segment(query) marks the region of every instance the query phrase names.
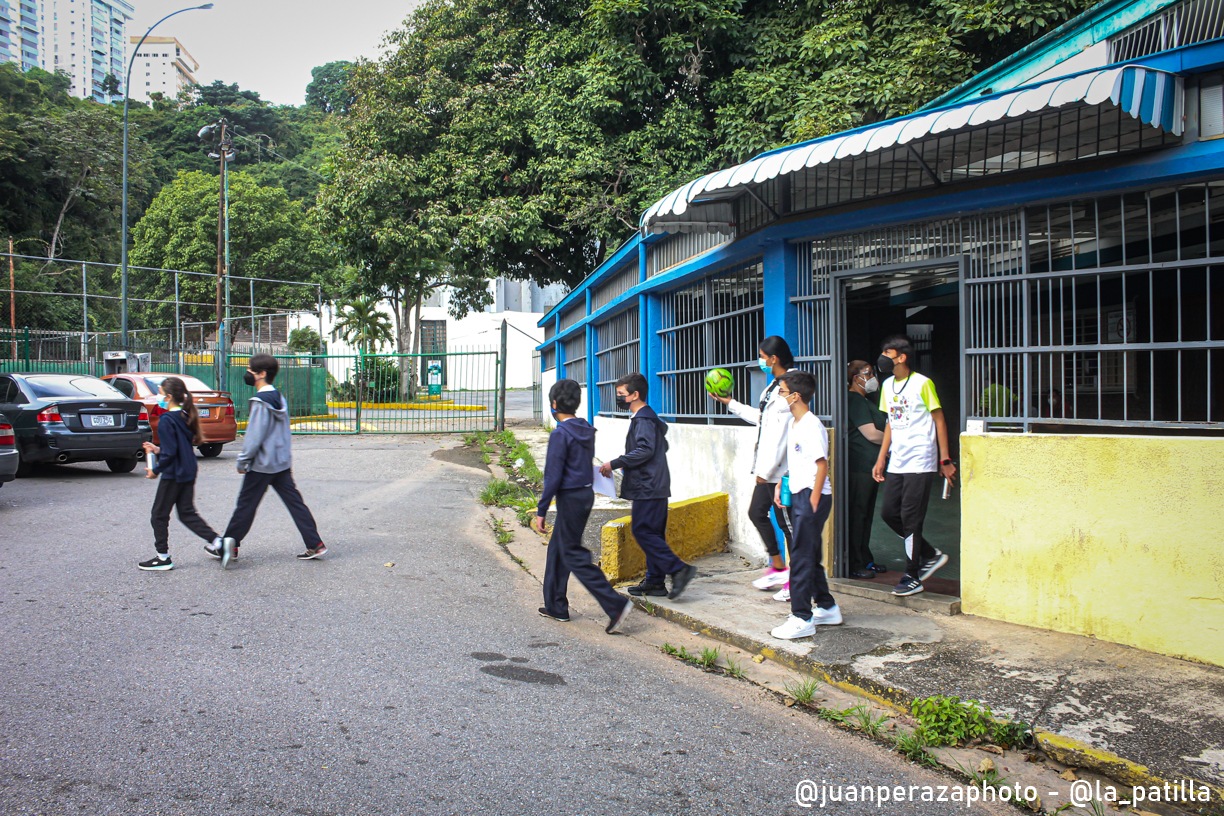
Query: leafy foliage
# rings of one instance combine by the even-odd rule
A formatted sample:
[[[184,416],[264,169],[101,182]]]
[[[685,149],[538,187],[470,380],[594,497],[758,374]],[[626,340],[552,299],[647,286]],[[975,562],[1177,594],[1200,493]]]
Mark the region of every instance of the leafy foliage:
[[[934,696],[913,701],[911,711],[918,723],[918,731],[927,744],[935,746],[963,744],[975,739],[996,743],[1006,748],[1022,744],[1027,740],[1030,729],[1028,725],[1023,723],[998,721],[989,707],[976,701],[963,701],[957,696]]]
[[[306,90],[306,107],[325,113],[348,113],[354,99],[348,88],[348,75],[353,66],[353,62],[343,61],[335,61],[315,68],[311,70],[312,80]]]
[[[390,52],[378,62],[360,62],[348,76],[353,102],[331,184],[321,193],[323,216],[352,263],[381,279],[430,258],[444,260],[459,278],[490,275],[576,283],[634,228],[641,210],[677,184],[765,149],[910,112],[1090,5],[1089,0],[807,0],[779,4],[751,0],[429,0],[389,40]]]
[[[325,241],[307,217],[301,202],[292,201],[283,189],[259,186],[246,172],[229,173],[230,275],[324,283],[339,273]],[[133,231],[133,248],[130,255],[132,265],[208,273],[216,271],[219,198],[218,178],[194,170],[180,174],[172,183],[164,187]],[[256,283],[256,303],[274,303],[286,309],[314,310],[316,293],[312,288]],[[183,300],[207,305],[184,307],[183,319],[188,321],[212,319],[215,280],[184,276],[179,280]],[[175,291],[171,273],[156,273],[168,277],[159,284],[158,291]],[[241,292],[242,302],[246,301],[246,292]]]

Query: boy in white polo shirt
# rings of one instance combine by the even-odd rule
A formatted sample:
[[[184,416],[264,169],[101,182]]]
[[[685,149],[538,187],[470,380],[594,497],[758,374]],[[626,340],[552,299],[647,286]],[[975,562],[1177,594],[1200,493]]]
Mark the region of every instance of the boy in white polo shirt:
[[[893,373],[880,388],[880,409],[887,415],[887,424],[873,475],[877,482],[884,482],[881,515],[886,524],[904,540],[907,558],[906,572],[893,591],[894,595],[905,596],[924,592],[923,582],[947,562],[948,557],[924,539],[922,534],[931,487],[938,473],[952,485],[956,470],[950,456],[946,421],[933,381],[909,368],[914,355],[910,338],[896,335],[885,341],[877,366],[882,373]]]
[[[791,614],[785,622],[772,630],[771,634],[778,639],[795,639],[814,635],[816,625],[837,625],[842,623],[842,615],[830,592],[822,564],[822,531],[831,511],[831,486],[828,476],[828,434],[820,419],[807,409],[817,388],[815,378],[803,370],[791,370],[777,378],[779,385],[776,393],[790,408],[792,418],[787,434],[787,473],[791,492],[792,542],[790,557],[790,592]],[[781,508],[780,485],[775,490],[775,503]],[[817,608],[811,607],[814,596]]]

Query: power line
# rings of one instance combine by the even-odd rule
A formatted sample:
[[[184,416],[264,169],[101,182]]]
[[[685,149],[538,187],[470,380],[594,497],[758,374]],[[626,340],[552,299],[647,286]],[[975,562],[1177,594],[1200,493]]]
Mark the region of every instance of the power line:
[[[235,131],[234,135],[238,138],[248,142],[286,162],[295,166],[325,181],[329,180],[325,176],[278,153],[269,147],[254,139],[237,132],[237,126],[234,126]]]

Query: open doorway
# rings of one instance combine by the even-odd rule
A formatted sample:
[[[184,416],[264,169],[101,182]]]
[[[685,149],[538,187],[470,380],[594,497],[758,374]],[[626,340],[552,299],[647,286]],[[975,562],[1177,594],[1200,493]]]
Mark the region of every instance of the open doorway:
[[[848,450],[848,383],[845,375],[850,361],[861,360],[874,364],[884,339],[897,333],[911,336],[916,353],[912,368],[933,380],[947,421],[951,459],[959,463],[959,435],[962,429],[962,352],[959,263],[954,261],[935,266],[899,267],[841,277],[836,290],[841,330],[840,354],[835,358],[835,372],[841,376],[840,405],[835,406],[839,450]],[[942,500],[942,480],[932,489],[923,536],[950,557],[946,566],[924,583],[926,591],[955,596],[960,594],[960,499],[958,489]],[[871,529],[870,548],[874,561],[890,571],[864,583],[890,590],[903,575],[906,561],[903,541],[880,519],[880,504],[877,498]],[[841,563],[835,574],[847,576],[848,524],[841,524],[836,536]],[[849,500],[838,504],[838,513],[849,514]],[[849,479],[837,479],[844,496],[849,487]]]

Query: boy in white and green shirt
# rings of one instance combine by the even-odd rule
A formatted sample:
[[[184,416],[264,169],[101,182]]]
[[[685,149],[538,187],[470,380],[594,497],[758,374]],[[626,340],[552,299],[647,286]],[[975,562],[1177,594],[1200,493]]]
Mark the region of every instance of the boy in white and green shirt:
[[[911,369],[909,364],[914,355],[909,337],[897,336],[885,341],[877,366],[883,374],[892,373],[880,389],[880,409],[887,415],[887,424],[873,475],[877,482],[884,482],[881,515],[886,524],[904,540],[907,559],[906,573],[893,591],[893,595],[911,595],[925,591],[922,582],[947,562],[947,556],[924,539],[922,533],[931,488],[938,473],[952,485],[956,469],[950,458],[947,425],[933,381]]]

